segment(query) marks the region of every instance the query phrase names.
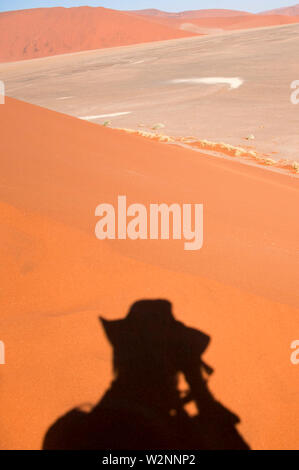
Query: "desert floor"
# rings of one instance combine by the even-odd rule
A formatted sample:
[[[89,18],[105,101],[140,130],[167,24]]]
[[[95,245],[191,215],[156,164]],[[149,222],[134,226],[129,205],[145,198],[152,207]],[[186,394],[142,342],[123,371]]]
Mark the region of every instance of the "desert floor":
[[[298,78],[298,63],[297,56],[299,37],[299,24],[230,32],[213,35],[107,49],[4,64],[0,64],[0,78],[5,81],[7,95],[57,111],[102,124],[109,120],[109,126],[139,129],[150,129],[161,123],[160,132],[172,136],[188,136],[252,148],[276,160],[283,158],[298,160],[298,149],[299,107],[291,103],[291,83]],[[178,80],[200,79],[209,77],[240,78],[239,88],[231,88],[229,83],[208,84],[202,83],[174,82]]]

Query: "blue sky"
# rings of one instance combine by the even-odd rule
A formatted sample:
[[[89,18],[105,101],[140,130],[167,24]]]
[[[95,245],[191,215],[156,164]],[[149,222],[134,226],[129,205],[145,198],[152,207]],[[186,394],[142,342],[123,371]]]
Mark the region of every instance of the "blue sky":
[[[167,11],[177,11],[208,8],[219,8],[243,10],[255,12],[292,5],[296,3],[296,0],[293,2],[286,0],[243,0],[241,3],[240,0],[109,0],[105,1],[93,0],[24,0],[0,0],[0,11],[5,11],[32,8],[58,6],[63,6],[67,7],[84,5],[95,6],[103,6],[108,8],[124,10],[131,9],[156,8]]]

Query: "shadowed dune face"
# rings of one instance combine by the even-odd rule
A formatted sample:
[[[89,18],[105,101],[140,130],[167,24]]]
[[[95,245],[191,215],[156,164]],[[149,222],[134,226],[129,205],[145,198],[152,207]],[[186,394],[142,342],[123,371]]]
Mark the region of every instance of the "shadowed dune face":
[[[138,18],[123,12],[103,8],[80,7],[76,8],[47,8],[0,13],[0,61],[5,62],[36,58],[80,51],[147,42],[190,36],[192,33],[185,32],[150,22],[145,18]]]
[[[172,299],[175,317],[195,329],[208,333],[213,340],[202,358],[216,370],[209,382],[209,389],[214,396],[242,418],[238,429],[252,448],[283,449],[298,447],[298,370],[290,361],[290,344],[295,338],[298,314],[298,203],[298,182],[294,178],[220,160],[179,148],[166,146],[7,98],[6,106],[0,106],[0,124],[2,131],[0,142],[1,166],[0,180],[1,240],[0,286],[5,294],[1,298],[1,340],[6,344],[6,366],[1,370],[0,439],[2,449],[24,449],[40,448],[46,431],[57,418],[76,406],[88,403],[94,406],[113,380],[111,348],[98,322],[99,315],[110,321],[121,318],[135,299],[150,298]],[[115,203],[118,194],[126,194],[129,201],[147,205],[151,202],[204,203],[204,247],[196,253],[184,252],[180,241],[98,241],[94,235],[96,206],[102,202]]]

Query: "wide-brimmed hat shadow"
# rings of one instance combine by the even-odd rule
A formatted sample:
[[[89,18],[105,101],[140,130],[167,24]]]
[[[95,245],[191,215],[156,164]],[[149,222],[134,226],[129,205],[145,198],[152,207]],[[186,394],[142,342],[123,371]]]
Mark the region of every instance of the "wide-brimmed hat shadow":
[[[113,363],[115,378],[110,387],[95,407],[89,413],[75,408],[59,419],[51,426],[46,434],[43,449],[195,449],[249,449],[236,427],[240,421],[239,417],[230,411],[214,398],[207,385],[208,377],[213,373],[213,369],[203,361],[202,356],[210,341],[209,335],[188,326],[174,318],[170,301],[159,300],[142,300],[133,304],[125,318],[118,320],[108,320],[101,317],[100,321],[113,348]],[[181,373],[188,385],[188,391],[181,392],[178,388],[178,378]],[[195,415],[189,416],[185,405],[192,401],[198,410]]]

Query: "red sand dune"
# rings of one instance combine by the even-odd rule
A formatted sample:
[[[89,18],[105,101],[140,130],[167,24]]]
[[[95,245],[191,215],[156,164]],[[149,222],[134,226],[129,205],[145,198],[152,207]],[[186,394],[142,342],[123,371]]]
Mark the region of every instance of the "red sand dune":
[[[290,17],[274,15],[272,16],[259,16],[226,18],[204,19],[195,19],[192,23],[198,26],[205,28],[218,28],[226,30],[237,30],[254,28],[272,26],[276,26],[280,25],[298,23],[299,21],[299,17]]]
[[[6,345],[6,366],[1,366],[0,439],[2,449],[39,448],[46,429],[56,418],[73,406],[98,400],[111,381],[111,350],[98,321],[99,314],[111,319],[124,316],[130,304],[141,297],[165,297],[173,302],[175,316],[189,325],[209,333],[213,342],[203,358],[216,369],[209,383],[217,398],[241,417],[240,431],[253,448],[298,449],[299,417],[298,390],[299,382],[298,367],[290,363],[290,343],[298,337],[298,216],[298,179],[257,168],[206,156],[196,152],[147,140],[56,113],[8,98],[6,104],[0,107],[1,140],[0,206],[1,214],[0,244],[1,248],[1,339]],[[95,238],[95,207],[102,202],[116,203],[117,195],[127,195],[128,203],[137,202],[147,205],[152,202],[204,203],[204,247],[199,252],[185,252],[181,241],[100,241]]]
[[[237,30],[280,25],[298,23],[299,21],[299,16],[269,15],[255,15],[251,15],[231,16],[221,16],[217,17],[199,16],[190,17],[186,16],[179,17],[173,16],[148,16],[154,21],[169,26],[180,29],[186,29],[192,32],[192,25],[195,26],[194,32],[196,32],[198,28],[202,28],[202,32],[208,32],[208,29]]]
[[[0,13],[0,61],[4,62],[35,58],[66,53],[147,42],[183,37],[192,35],[191,33],[175,30],[149,21],[145,18],[139,18],[127,13],[103,8],[79,7],[77,8],[46,8]]]
[[[274,26],[297,23],[299,22],[299,17],[288,17],[281,15],[269,15],[267,16],[258,15],[249,18],[241,17],[236,19],[232,19],[230,23],[225,24],[224,21],[222,28],[232,30],[237,29],[245,29],[261,27]]]
[[[231,30],[294,23],[299,21],[299,17],[276,15],[264,16],[232,10],[200,10],[175,13],[169,13],[156,10],[146,10],[123,12],[100,7],[94,8],[90,7],[62,8],[44,8],[0,13],[0,62],[7,62],[89,50],[185,37],[205,33],[205,29],[218,29]]]
[[[263,15],[281,15],[294,16],[298,16],[299,14],[299,4],[295,4],[297,5],[286,7],[284,7],[272,10],[267,11],[260,13]]]
[[[176,13],[170,12],[165,12],[160,10],[154,9],[144,9],[142,10],[132,10],[127,13],[134,13],[143,16],[152,16],[161,17],[178,18],[182,19],[187,18],[193,18],[216,17],[223,17],[246,16],[250,16],[254,14],[248,12],[235,10],[221,9],[208,9],[196,10],[184,11]]]

